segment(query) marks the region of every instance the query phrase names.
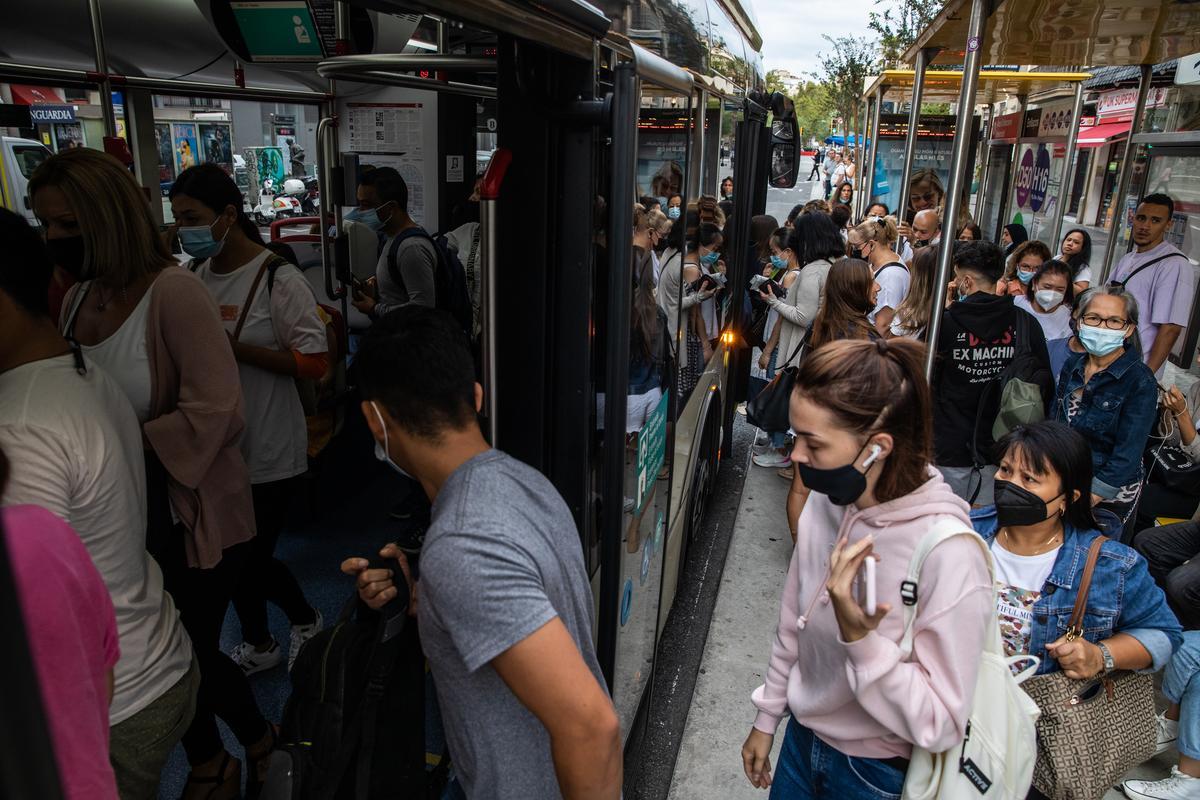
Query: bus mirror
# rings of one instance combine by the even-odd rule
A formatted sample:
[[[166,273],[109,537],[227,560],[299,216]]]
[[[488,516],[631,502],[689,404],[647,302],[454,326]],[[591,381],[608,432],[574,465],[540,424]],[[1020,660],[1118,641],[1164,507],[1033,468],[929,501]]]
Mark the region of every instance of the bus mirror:
[[[798,178],[800,155],[800,136],[798,123],[794,115],[786,118],[775,117],[771,126],[770,172],[769,185],[774,188],[795,188]]]

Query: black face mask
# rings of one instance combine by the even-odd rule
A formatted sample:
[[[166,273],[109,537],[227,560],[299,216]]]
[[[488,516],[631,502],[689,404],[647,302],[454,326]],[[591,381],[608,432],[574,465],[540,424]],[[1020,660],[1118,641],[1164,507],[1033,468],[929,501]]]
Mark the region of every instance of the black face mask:
[[[50,239],[46,239],[46,247],[53,262],[71,275],[75,280],[80,281],[88,280],[94,277],[91,265],[87,263],[84,239],[82,235]]]
[[[996,478],[994,485],[994,499],[999,527],[1006,527],[1035,525],[1045,521],[1049,516],[1048,503],[1033,493],[1014,483]],[[1050,502],[1062,496],[1061,493],[1052,498]]]
[[[860,498],[867,488],[866,474],[855,466],[862,453],[861,448],[853,460],[848,464],[832,469],[822,469],[799,463],[795,464],[805,486],[809,489],[826,495],[832,503],[838,506],[846,506]],[[873,454],[865,465],[868,470],[877,456]]]
[[[865,257],[863,253],[862,248],[853,248],[853,246],[850,250],[850,257],[856,259],[865,260]]]

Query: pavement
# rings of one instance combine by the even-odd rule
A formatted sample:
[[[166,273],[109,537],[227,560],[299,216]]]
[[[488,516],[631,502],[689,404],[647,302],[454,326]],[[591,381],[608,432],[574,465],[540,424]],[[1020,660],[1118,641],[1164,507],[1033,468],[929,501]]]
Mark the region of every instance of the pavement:
[[[692,700],[667,800],[762,800],[767,795],[751,786],[742,771],[740,751],[756,714],[750,700],[751,692],[763,682],[778,618],[778,604],[792,549],[784,511],[788,484],[773,470],[751,465],[747,475]],[[1179,756],[1173,749],[1133,769],[1127,778],[1157,779],[1166,777]],[[771,764],[776,763],[783,730],[776,738]],[[1113,788],[1103,800],[1118,800],[1125,795]]]

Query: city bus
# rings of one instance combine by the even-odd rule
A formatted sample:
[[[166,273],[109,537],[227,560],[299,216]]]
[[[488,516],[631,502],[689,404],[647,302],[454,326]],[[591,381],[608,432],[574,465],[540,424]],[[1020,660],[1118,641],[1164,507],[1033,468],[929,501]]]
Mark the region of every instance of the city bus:
[[[748,266],[750,217],[763,211],[768,185],[787,188],[797,179],[799,132],[787,101],[765,95],[760,36],[749,0],[540,1],[465,0],[452,6],[383,0],[146,0],[118,3],[47,0],[10,9],[0,36],[0,100],[16,104],[19,86],[50,87],[81,128],[62,131],[52,125],[8,131],[56,147],[59,140],[104,148],[127,160],[165,226],[170,220],[165,191],[186,163],[237,158],[251,206],[267,172],[318,178],[322,208],[333,223],[303,237],[311,251],[307,273],[321,303],[341,304],[354,334],[368,323],[346,304],[353,277],[374,274],[376,254],[355,246],[341,228],[342,209],[353,205],[356,172],[371,166],[396,166],[410,184],[410,213],[431,233],[479,221],[485,428],[494,444],[549,476],[575,516],[595,598],[597,649],[627,740],[654,715],[649,689],[658,659],[657,646],[730,435],[748,355],[738,336]],[[726,290],[715,305],[720,333],[694,387],[680,397],[674,356],[662,364],[661,397],[634,431],[626,425],[634,274],[631,241],[634,202],[640,197],[680,194],[690,209],[729,175],[735,180],[734,211],[725,228]],[[693,237],[697,220],[686,211],[676,223]],[[362,448],[360,468],[373,468],[369,450]],[[341,551],[329,550],[330,581]]]

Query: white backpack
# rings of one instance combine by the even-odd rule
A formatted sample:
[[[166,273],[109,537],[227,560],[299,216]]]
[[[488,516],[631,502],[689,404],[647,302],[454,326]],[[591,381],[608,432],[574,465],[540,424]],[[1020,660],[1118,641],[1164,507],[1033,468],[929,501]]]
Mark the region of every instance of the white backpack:
[[[1036,671],[1040,659],[1029,656],[1006,657],[1002,646],[993,590],[988,633],[986,637],[964,740],[943,753],[934,753],[918,747],[914,747],[902,794],[904,800],[1025,800],[1031,784],[1037,752],[1035,724],[1040,714],[1038,706],[1018,685]],[[919,577],[923,561],[937,545],[954,536],[967,535],[979,543],[988,562],[990,585],[994,586],[992,557],[985,541],[977,535],[964,530],[960,521],[938,522],[920,541],[912,557],[901,593],[904,601],[905,626],[900,648],[904,659],[908,659],[912,651],[913,631],[919,599]],[[1032,660],[1032,665],[1014,677],[1010,668],[1012,664]]]

